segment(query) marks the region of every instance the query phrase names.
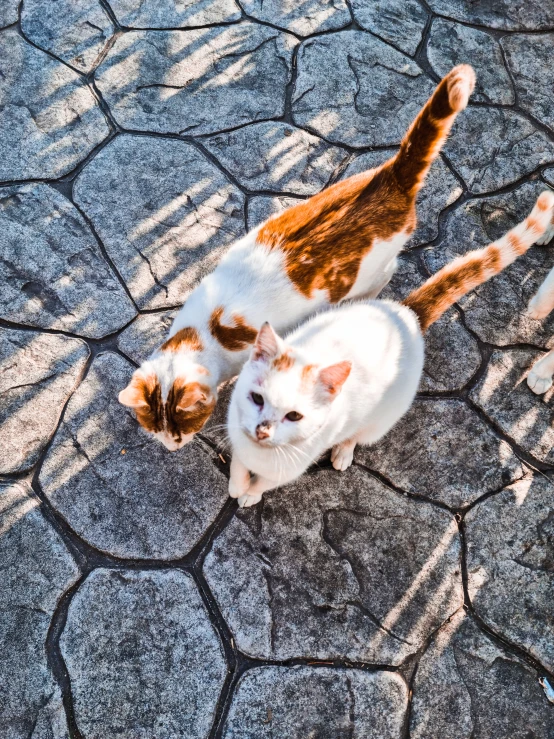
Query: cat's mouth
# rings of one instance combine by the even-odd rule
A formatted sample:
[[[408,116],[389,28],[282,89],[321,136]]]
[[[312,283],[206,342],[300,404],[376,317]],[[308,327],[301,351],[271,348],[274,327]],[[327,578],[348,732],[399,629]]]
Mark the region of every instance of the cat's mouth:
[[[261,440],[257,438],[255,434],[253,434],[247,429],[244,426],[241,430],[249,440],[255,444],[260,447],[266,447],[264,448],[275,446],[273,439],[267,438]]]

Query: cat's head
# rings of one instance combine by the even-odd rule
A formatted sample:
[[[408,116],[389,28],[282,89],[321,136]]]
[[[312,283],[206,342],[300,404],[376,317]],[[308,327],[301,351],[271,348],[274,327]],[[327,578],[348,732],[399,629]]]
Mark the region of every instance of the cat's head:
[[[309,438],[323,426],[331,409],[331,405],[339,394],[351,370],[351,362],[344,361],[325,367],[316,366],[306,357],[286,346],[269,324],[265,323],[260,330],[248,361],[240,374],[233,398],[237,411],[240,430],[261,447],[270,447],[290,444],[294,445]]]
[[[188,443],[205,424],[213,412],[217,398],[217,388],[212,386],[208,370],[197,362],[198,346],[199,338],[190,335],[191,329],[184,329],[164,343],[156,353],[135,371],[128,386],[119,393],[119,402],[135,411],[137,420],[143,429],[162,442],[168,450],[175,451]]]

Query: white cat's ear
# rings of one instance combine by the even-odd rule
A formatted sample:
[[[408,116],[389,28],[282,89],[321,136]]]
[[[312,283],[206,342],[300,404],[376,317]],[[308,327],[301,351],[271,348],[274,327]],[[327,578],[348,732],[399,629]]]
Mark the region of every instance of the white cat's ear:
[[[318,378],[319,384],[323,386],[326,391],[330,396],[334,397],[338,395],[344,383],[350,374],[352,366],[351,362],[347,361],[343,361],[341,362],[330,366],[320,370]]]
[[[149,402],[147,397],[148,381],[140,372],[135,372],[128,386],[121,391],[118,396],[119,403],[127,407],[136,409],[149,406]]]
[[[251,358],[254,361],[262,360],[267,361],[274,359],[280,354],[280,339],[271,326],[269,322],[265,322],[260,329],[253,347]]]

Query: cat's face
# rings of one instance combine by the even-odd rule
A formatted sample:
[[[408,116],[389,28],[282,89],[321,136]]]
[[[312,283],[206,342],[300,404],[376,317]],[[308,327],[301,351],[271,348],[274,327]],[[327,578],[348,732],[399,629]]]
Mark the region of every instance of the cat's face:
[[[215,392],[207,383],[207,371],[199,365],[180,359],[178,363],[173,356],[163,355],[144,363],[134,374],[128,386],[119,393],[119,402],[135,411],[137,420],[144,430],[162,442],[168,450],[175,451],[191,441],[195,434],[200,431],[212,413],[216,402]]]
[[[350,363],[344,362],[325,368],[317,367],[288,349],[268,324],[264,324],[260,331],[250,359],[241,372],[233,399],[237,403],[238,417],[241,430],[250,440],[262,447],[294,446],[314,435],[324,425],[333,402],[350,372]],[[291,455],[296,452],[289,447]]]

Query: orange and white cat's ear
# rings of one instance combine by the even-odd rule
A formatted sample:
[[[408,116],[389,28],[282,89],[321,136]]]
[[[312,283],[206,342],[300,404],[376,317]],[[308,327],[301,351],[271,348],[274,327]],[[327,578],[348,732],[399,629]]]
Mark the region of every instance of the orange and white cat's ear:
[[[186,410],[191,408],[200,402],[202,403],[206,403],[211,395],[209,388],[196,382],[186,384],[177,390],[180,396],[176,406],[178,410]],[[177,385],[177,379],[174,384]]]
[[[320,370],[318,378],[319,383],[332,398],[338,395],[344,383],[350,374],[352,366],[351,361],[342,361],[342,362],[332,365]]]
[[[281,349],[281,341],[269,322],[265,322],[260,329],[254,344],[251,357],[252,361],[259,361],[257,360],[269,361],[279,356]]]
[[[119,403],[127,407],[136,409],[149,406],[149,402],[147,398],[146,392],[148,384],[146,379],[139,369],[133,375],[131,380],[127,387],[120,392],[118,396]]]

